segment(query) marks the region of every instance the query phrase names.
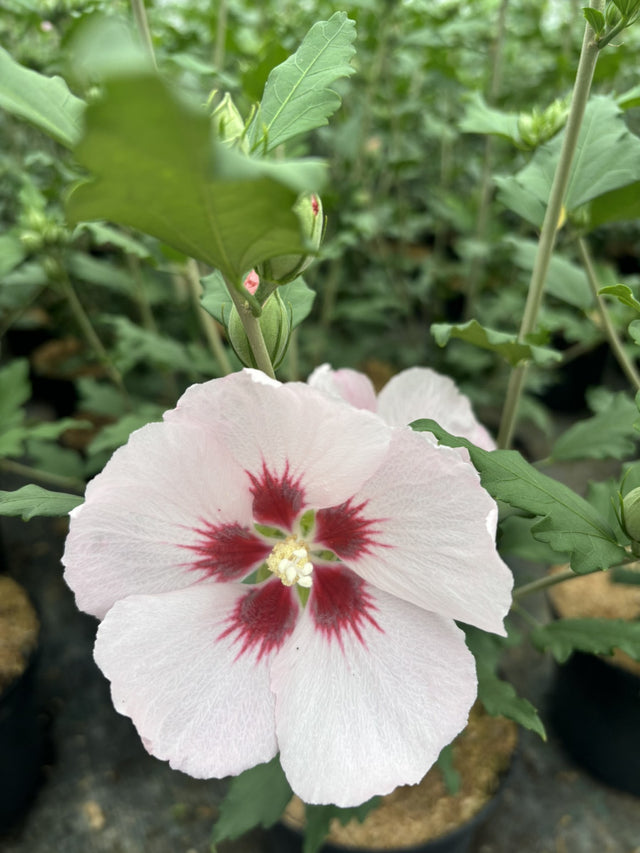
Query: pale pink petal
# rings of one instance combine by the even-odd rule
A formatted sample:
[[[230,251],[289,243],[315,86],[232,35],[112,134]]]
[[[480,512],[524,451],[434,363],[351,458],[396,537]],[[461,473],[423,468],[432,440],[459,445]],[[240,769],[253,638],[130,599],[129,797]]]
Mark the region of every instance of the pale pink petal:
[[[115,603],[99,627],[95,650],[95,661],[110,680],[114,708],[132,719],[149,753],[170,762],[171,766],[198,778],[225,777],[271,759],[277,752],[274,715],[274,697],[270,687],[269,667],[275,652],[292,629],[299,607],[290,594],[291,613],[284,612],[284,622],[268,623],[263,612],[249,630],[234,631],[235,614],[253,590],[245,585],[204,582],[192,588],[151,596],[133,596]],[[291,593],[279,581],[275,581],[276,592]]]
[[[342,398],[357,408],[365,409],[374,412],[378,411],[375,391],[371,380],[364,374],[351,369],[334,370],[327,364],[323,364],[315,369],[308,378],[308,384],[325,392]]]
[[[497,513],[495,502],[481,486],[477,472],[455,450],[426,443],[420,434],[405,430],[397,430],[384,464],[346,505],[316,515],[316,542],[334,551],[365,579],[380,588],[426,609],[504,635],[502,622],[511,604],[512,574],[497,553],[494,538]]]
[[[371,412],[358,410],[338,399],[302,383],[279,384],[267,379],[257,371],[245,370],[239,373],[188,388],[174,411],[166,413],[165,418],[172,423],[198,421],[220,439],[240,466],[254,478],[254,494],[269,491],[281,504],[283,523],[294,513],[294,508],[327,506],[346,499],[375,471],[387,449],[391,434],[390,428]]]
[[[264,559],[269,551],[253,532],[252,501],[249,479],[211,432],[196,423],[168,424],[153,423],[132,434],[127,445],[117,450],[102,472],[87,487],[85,503],[73,511],[63,559],[66,581],[76,594],[78,607],[101,618],[116,600],[135,593],[150,593],[185,587],[208,575],[228,580],[244,576]]]
[[[476,694],[475,666],[461,632],[453,622],[369,587],[366,592],[370,618],[361,619],[355,632],[345,624],[338,635],[315,623],[311,607],[316,578],[308,605],[294,633],[277,655],[272,668],[272,687],[276,694],[276,723],[281,765],[294,791],[307,803],[320,804],[334,803],[344,807],[357,805],[377,794],[386,794],[399,785],[418,783],[443,749],[463,728]]]
[[[461,393],[450,378],[439,374],[428,368],[416,367],[401,372],[389,380],[378,396],[378,413],[388,423],[394,426],[405,426],[413,421],[423,418],[432,419],[453,435],[463,437],[485,450],[493,450],[496,446],[488,432],[476,419],[468,398]]]

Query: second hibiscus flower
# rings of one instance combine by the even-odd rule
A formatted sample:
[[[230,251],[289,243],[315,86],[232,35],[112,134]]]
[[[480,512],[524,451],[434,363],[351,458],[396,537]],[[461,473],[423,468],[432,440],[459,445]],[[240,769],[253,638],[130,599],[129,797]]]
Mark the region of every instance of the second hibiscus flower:
[[[463,452],[433,445],[406,428],[392,426],[373,410],[332,387],[277,383],[252,370],[190,388],[161,424],[151,424],[133,434],[88,487],[85,503],[73,512],[65,554],[66,577],[80,608],[101,618],[95,660],[111,681],[115,708],[132,718],[149,752],[198,778],[237,774],[278,754],[292,789],[306,802],[349,806],[422,778],[442,749],[464,727],[477,687],[474,663],[456,619],[499,634],[510,603],[511,574],[494,549],[497,509]],[[311,381],[321,386],[345,378],[341,372]],[[438,417],[426,406],[414,417]]]

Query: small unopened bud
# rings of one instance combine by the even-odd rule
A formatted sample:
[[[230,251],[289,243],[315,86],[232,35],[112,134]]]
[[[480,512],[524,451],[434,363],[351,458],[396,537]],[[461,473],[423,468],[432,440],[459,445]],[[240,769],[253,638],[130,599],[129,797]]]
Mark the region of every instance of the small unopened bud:
[[[636,546],[640,546],[640,486],[627,493],[623,500],[623,520],[625,531],[632,541],[632,548],[636,554]]]
[[[530,113],[520,113],[518,120],[518,131],[523,144],[529,148],[536,148],[553,137],[565,124],[568,113],[568,102],[564,99],[556,99],[549,107],[541,111],[535,107]]]
[[[290,311],[276,290],[269,298],[262,308],[262,313],[258,319],[268,353],[274,368],[278,367],[286,352],[291,334]],[[234,305],[231,310],[227,327],[228,339],[242,364],[248,367],[257,367],[256,362],[239,314]]]
[[[317,250],[320,246],[323,237],[324,223],[322,204],[319,196],[312,194],[300,196],[293,209],[300,221],[305,239],[311,251]],[[259,266],[258,270],[260,277],[271,283],[279,285],[286,284],[294,280],[313,262],[313,254],[295,255],[280,255],[270,259]]]
[[[220,141],[230,147],[238,147],[242,150],[248,150],[248,144],[245,138],[245,126],[241,115],[235,105],[229,93],[225,93],[224,97],[220,103],[212,113],[212,120]]]

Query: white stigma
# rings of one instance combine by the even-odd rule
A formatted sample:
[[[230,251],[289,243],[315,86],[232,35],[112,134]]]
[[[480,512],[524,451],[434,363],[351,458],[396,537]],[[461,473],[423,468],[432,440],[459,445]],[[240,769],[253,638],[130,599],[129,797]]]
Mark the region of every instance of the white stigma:
[[[267,560],[267,568],[280,579],[285,586],[291,586],[297,583],[301,587],[308,588],[312,587],[312,579],[313,565],[309,559],[309,553],[304,542],[292,536],[277,545],[273,549]]]

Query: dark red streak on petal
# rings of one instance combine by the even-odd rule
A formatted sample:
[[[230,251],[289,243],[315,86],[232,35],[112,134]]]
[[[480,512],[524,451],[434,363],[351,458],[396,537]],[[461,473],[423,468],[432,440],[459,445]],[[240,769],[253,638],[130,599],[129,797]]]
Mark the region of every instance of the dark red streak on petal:
[[[314,538],[314,543],[320,543],[330,549],[342,559],[352,559],[371,552],[371,546],[383,546],[374,538],[379,532],[375,525],[379,523],[381,519],[370,519],[365,516],[366,501],[353,507],[351,499],[338,506],[320,510],[316,514],[316,528]]]
[[[256,522],[291,530],[294,521],[304,506],[304,493],[299,481],[293,480],[289,473],[288,464],[286,465],[284,473],[280,476],[273,475],[263,462],[263,469],[261,475],[257,477],[248,472],[252,484],[251,491],[253,498],[253,515]]]
[[[364,581],[346,567],[324,567],[318,566],[314,569],[312,590],[308,604],[311,615],[318,629],[329,639],[336,638],[342,647],[342,636],[350,630],[364,646],[364,641],[361,630],[366,623],[374,626],[377,630],[381,630],[372,614],[376,609]]]
[[[198,558],[190,565],[191,569],[203,571],[208,576],[220,581],[235,581],[240,580],[265,561],[270,552],[270,546],[258,537],[250,530],[237,523],[217,525],[204,522],[203,527],[195,531],[202,537],[198,544],[183,546],[196,554]]]
[[[294,629],[298,613],[298,608],[291,587],[285,587],[278,578],[253,587],[239,599],[229,620],[229,626],[217,639],[233,636],[235,641],[242,644],[237,657],[249,651],[257,649],[257,661],[270,652],[277,651]]]

